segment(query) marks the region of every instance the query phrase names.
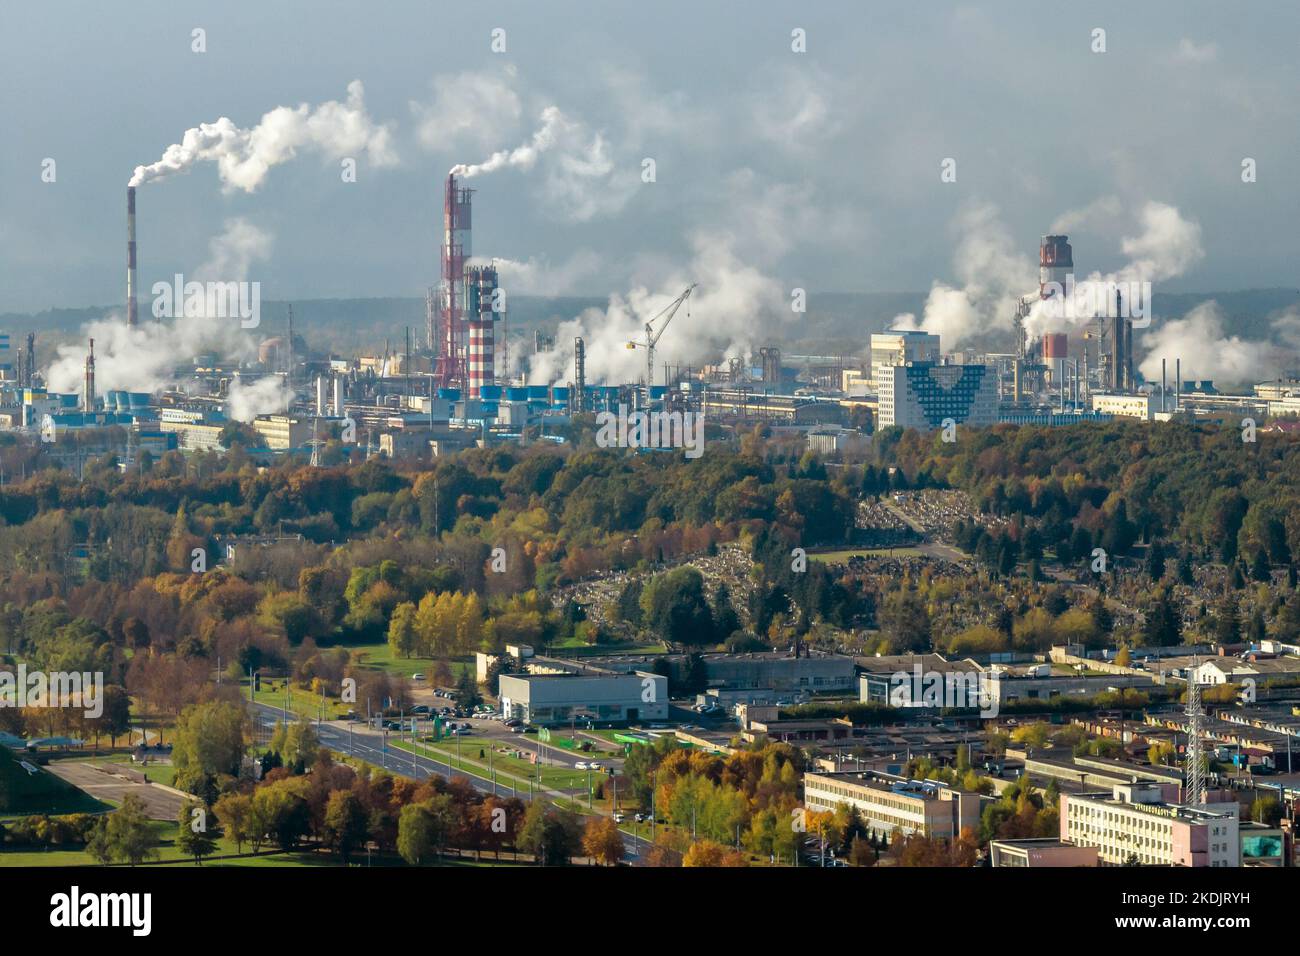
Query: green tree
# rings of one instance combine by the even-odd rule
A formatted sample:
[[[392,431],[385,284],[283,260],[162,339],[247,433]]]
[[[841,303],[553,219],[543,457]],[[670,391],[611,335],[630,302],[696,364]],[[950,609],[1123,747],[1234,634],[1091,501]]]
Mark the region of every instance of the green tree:
[[[388,635],[388,643],[394,654],[404,658],[410,658],[418,646],[418,634],[416,628],[416,605],[412,602],[402,602],[395,607],[389,624]]]
[[[196,865],[200,865],[202,858],[213,854],[219,846],[216,837],[220,834],[209,827],[207,810],[194,802],[188,802],[181,808],[178,818],[178,828],[176,840],[176,847],[187,856],[193,858]]]
[[[157,839],[146,813],[143,802],[137,795],[129,793],[125,796],[121,805],[117,810],[100,819],[87,846],[88,852],[100,862],[106,864],[121,862],[134,866],[157,855]]]
[[[345,865],[348,861],[353,851],[364,844],[368,837],[369,814],[355,792],[349,790],[335,790],[327,801],[322,832],[322,842],[337,853]]]
[[[208,804],[215,800],[222,780],[237,777],[246,747],[247,733],[247,715],[242,703],[229,701],[210,701],[190,706],[182,712],[177,722],[172,758],[176,770],[175,786],[200,797]]]

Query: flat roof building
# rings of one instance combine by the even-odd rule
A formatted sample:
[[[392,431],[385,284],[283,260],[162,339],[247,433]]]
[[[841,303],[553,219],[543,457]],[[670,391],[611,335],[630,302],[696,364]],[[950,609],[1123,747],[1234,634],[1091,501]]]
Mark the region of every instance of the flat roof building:
[[[940,339],[937,334],[908,330],[894,330],[880,333],[873,333],[870,338],[870,380],[874,391],[879,392],[883,377],[880,371],[887,367],[904,365],[910,362],[926,362],[937,363],[940,359]]]
[[[1164,802],[1171,788],[1150,782],[1117,784],[1110,793],[1060,794],[1060,840],[1078,845],[1096,847],[1103,865],[1124,865],[1130,862],[1150,866],[1239,867],[1241,852],[1239,837],[1238,806],[1235,802],[1198,807]]]
[[[858,809],[866,826],[872,833],[888,836],[897,831],[905,835],[918,834],[928,837],[955,839],[965,827],[978,827],[980,821],[981,795],[958,790],[934,780],[916,780],[875,771],[860,772],[806,773],[804,777],[804,805],[809,810],[832,811],[842,803]]]
[[[615,723],[631,723],[668,720],[669,712],[667,677],[647,672],[637,672],[630,674],[587,674],[583,673],[503,674],[499,676],[499,693],[502,712],[506,719],[518,719],[533,725],[563,725],[575,720]]]
[[[1099,865],[1097,848],[1076,846],[1053,838],[1032,838],[1016,840],[992,840],[989,845],[990,864],[995,867],[1039,868],[1044,867],[1095,867]]]

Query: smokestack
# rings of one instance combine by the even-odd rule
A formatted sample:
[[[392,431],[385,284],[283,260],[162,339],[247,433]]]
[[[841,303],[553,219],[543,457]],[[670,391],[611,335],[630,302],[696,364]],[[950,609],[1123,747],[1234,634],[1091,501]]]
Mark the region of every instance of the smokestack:
[[[444,215],[440,258],[441,270],[437,359],[434,372],[437,388],[468,386],[464,357],[464,332],[462,321],[465,311],[466,286],[465,265],[472,254],[471,231],[471,198],[473,190],[458,185],[455,174],[449,174],[444,185]]]
[[[339,377],[333,378],[333,412],[336,417],[342,417],[343,411],[341,381]]]
[[[1177,412],[1180,410],[1181,393],[1181,358],[1176,358],[1175,387],[1175,394],[1174,411]]]
[[[316,415],[319,417],[324,417],[326,410],[326,393],[324,380],[323,376],[317,376],[316,383]]]
[[[574,350],[575,372],[575,390],[571,400],[572,411],[576,413],[582,413],[585,409],[585,340],[581,337],[576,337]]]
[[[135,328],[138,322],[137,305],[137,254],[136,231],[136,190],[134,186],[128,186],[127,194],[127,323],[129,328]]]
[[[89,349],[85,364],[84,395],[84,411],[91,413],[95,411],[95,375],[94,370],[95,366],[93,350],[94,341],[92,337],[89,341]]]
[[[1166,368],[1166,360],[1162,358],[1161,363],[1162,374],[1161,395],[1161,411],[1163,414],[1166,410],[1166,393],[1167,389]]]

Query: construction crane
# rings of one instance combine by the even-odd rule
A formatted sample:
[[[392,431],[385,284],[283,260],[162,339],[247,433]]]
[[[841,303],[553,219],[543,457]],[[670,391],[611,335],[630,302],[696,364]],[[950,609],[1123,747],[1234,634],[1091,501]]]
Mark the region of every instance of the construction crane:
[[[654,352],[655,346],[678,310],[689,298],[697,284],[692,283],[685,291],[645,323],[645,342],[627,342],[627,349],[644,348],[647,352],[647,364],[646,385],[647,391],[653,382]],[[661,317],[663,321],[656,331],[655,324]],[[686,315],[689,319],[689,307]]]

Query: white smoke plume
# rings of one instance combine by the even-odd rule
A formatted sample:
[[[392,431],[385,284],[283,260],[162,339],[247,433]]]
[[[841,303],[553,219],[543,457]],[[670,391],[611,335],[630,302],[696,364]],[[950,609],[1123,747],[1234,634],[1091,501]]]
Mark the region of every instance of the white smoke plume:
[[[458,164],[449,171],[453,175],[468,178],[506,168],[531,169],[541,155],[555,145],[559,129],[566,121],[558,107],[548,106],[542,112],[540,119],[541,124],[528,142],[510,150],[500,150],[494,153],[485,161],[475,164]]]
[[[1158,380],[1161,372],[1161,360],[1181,359],[1181,369],[1184,379],[1210,379],[1222,384],[1243,385],[1278,377],[1286,354],[1270,342],[1245,340],[1237,336],[1225,334],[1223,312],[1216,301],[1209,300],[1196,306],[1181,319],[1167,320],[1147,331],[1142,340],[1149,349],[1139,368],[1148,381]]]
[[[262,184],[271,168],[292,159],[300,150],[317,152],[335,160],[364,152],[375,167],[396,164],[390,125],[375,123],[365,108],[363,83],[356,79],[347,86],[347,102],[329,101],[313,108],[304,103],[296,107],[280,106],[265,114],[254,128],[240,128],[227,117],[186,130],[179,143],[169,146],[157,162],[136,167],[128,185],[138,186],[178,173],[188,172],[198,162],[215,162],[225,191],[253,192]]]
[[[605,310],[591,309],[559,326],[555,350],[530,356],[527,379],[532,384],[554,384],[573,380],[573,342],[576,335],[584,338],[586,349],[586,378],[590,384],[634,382],[644,378],[647,358],[644,348],[628,348],[628,342],[643,343],[645,323],[676,298],[692,280],[700,284],[676,314],[655,347],[655,383],[663,383],[663,363],[699,365],[733,357],[747,357],[779,324],[783,315],[794,319],[779,282],[740,260],[726,236],[701,233],[692,238],[694,254],[689,275],[680,271],[656,285],[660,291],[652,292],[640,285],[624,296],[614,295]]]
[[[991,333],[1006,333],[1013,329],[1014,305],[1018,297],[1037,282],[1037,272],[1032,259],[1018,252],[1012,237],[994,205],[981,203],[968,206],[959,214],[955,227],[960,236],[954,258],[954,270],[961,283],[959,288],[935,280],[927,298],[920,321],[911,312],[897,316],[892,324],[893,328],[919,330],[939,334],[944,349],[957,349],[969,342]]]
[[[239,378],[232,381],[228,390],[225,411],[228,418],[243,422],[250,422],[259,415],[283,412],[288,406],[291,394],[278,376],[266,376],[246,385]]]
[[[117,313],[87,324],[82,331],[82,340],[95,339],[96,389],[100,392],[117,389],[152,393],[175,381],[174,367],[203,352],[213,352],[232,360],[249,361],[256,357],[256,341],[236,317],[210,317],[203,314],[187,316],[178,308],[175,318],[153,318],[147,299],[141,302],[140,324],[132,330]],[[274,237],[241,217],[226,220],[224,231],[210,240],[207,260],[184,280],[231,282],[245,281],[253,264],[269,257]],[[60,346],[59,353],[46,372],[46,381],[54,392],[80,392],[83,384],[86,347],[81,344]]]
[[[1149,200],[1142,207],[1138,215],[1139,234],[1121,238],[1121,251],[1130,260],[1117,271],[1105,274],[1095,270],[1085,276],[1076,275],[1076,288],[1087,282],[1093,290],[1119,283],[1156,283],[1181,276],[1204,257],[1201,226],[1194,221],[1185,218],[1175,206]],[[1090,324],[1098,315],[1106,314],[1106,308],[1111,302],[1102,303],[1099,296],[1094,308],[1084,308],[1082,296],[1076,296],[1069,310],[1040,302],[1035,305],[1024,321],[1030,343],[1051,332],[1069,332]],[[1058,223],[1073,216],[1088,217],[1095,204],[1076,214],[1067,213]],[[1152,302],[1145,302],[1148,320]]]
[[[582,281],[599,273],[602,263],[601,257],[591,250],[582,249],[576,252],[560,265],[553,265],[545,258],[531,257],[525,261],[496,257],[490,259],[490,264],[498,269],[503,287],[513,294],[535,295],[551,297],[572,294]],[[471,259],[471,265],[484,260]]]
[[[417,137],[423,147],[434,150],[473,147],[486,150],[499,142],[505,130],[515,128],[523,112],[520,98],[513,88],[517,78],[517,68],[508,64],[502,71],[469,71],[436,77],[433,81],[434,101],[428,104],[413,100],[409,104],[415,123]]]
[[[601,132],[592,132],[584,122],[567,115],[556,105],[547,105],[540,113],[539,126],[528,141],[512,149],[499,150],[480,163],[454,165],[450,174],[467,179],[505,169],[532,170],[546,156],[541,192],[545,202],[565,220],[584,222],[621,210],[640,185],[639,168],[626,162],[616,163],[609,143]]]

